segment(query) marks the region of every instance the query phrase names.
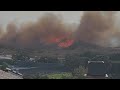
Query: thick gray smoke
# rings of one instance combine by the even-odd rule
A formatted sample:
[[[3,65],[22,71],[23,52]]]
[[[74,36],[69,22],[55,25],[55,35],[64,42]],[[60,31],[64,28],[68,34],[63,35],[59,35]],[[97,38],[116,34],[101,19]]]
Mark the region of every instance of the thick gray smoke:
[[[96,44],[101,46],[105,46],[110,47],[108,46],[116,47],[120,46],[120,33],[119,28],[116,27],[116,13],[118,12],[106,11],[86,11],[81,18],[80,25],[77,26],[77,30],[74,26],[76,25],[69,25],[63,22],[63,21],[60,17],[50,13],[46,14],[36,22],[30,22],[22,25],[18,28],[16,24],[12,23],[9,23],[7,26],[6,33],[1,27],[0,30],[0,45],[3,45],[15,47],[25,47],[29,48],[40,47],[42,43],[43,44],[47,45],[52,44],[58,44],[58,46],[65,47],[67,47],[71,45],[76,41],[81,41],[89,43]]]
[[[42,43],[43,44],[46,44],[44,45],[49,44],[47,45],[51,44],[55,44],[59,43],[64,39],[68,39],[72,37],[69,37],[71,33],[73,28],[71,26],[67,25],[63,22],[62,18],[60,18],[60,17],[50,13],[48,13],[46,14],[36,22],[29,22],[20,26],[19,29],[14,23],[10,23],[7,25],[7,29],[6,32],[2,32],[5,30],[0,29],[1,38],[0,39],[0,44],[3,45],[11,46],[16,47],[28,47],[26,48],[31,47],[29,48],[34,47],[32,48],[36,47],[40,47]]]
[[[86,42],[95,44],[103,46],[119,46],[120,44],[119,42],[118,44],[118,40],[120,39],[119,35],[120,36],[119,32],[118,34],[119,30],[116,26],[115,28],[116,16],[117,12],[111,11],[87,11],[89,12],[84,12],[84,15],[83,15],[79,26],[75,35],[78,40]]]

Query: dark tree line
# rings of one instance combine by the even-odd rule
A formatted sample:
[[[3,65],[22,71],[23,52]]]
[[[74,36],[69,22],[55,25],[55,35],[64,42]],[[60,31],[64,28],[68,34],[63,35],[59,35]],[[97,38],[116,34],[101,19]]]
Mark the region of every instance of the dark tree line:
[[[78,67],[81,66],[85,67],[87,62],[89,59],[88,57],[81,57],[77,55],[70,55],[72,56],[68,55],[65,57],[65,65],[69,67],[73,70],[76,68],[80,68]]]
[[[24,61],[26,61],[30,59],[29,55],[27,54],[28,53],[21,50],[19,50],[16,52],[17,53],[12,55],[12,59],[15,61],[19,60]]]

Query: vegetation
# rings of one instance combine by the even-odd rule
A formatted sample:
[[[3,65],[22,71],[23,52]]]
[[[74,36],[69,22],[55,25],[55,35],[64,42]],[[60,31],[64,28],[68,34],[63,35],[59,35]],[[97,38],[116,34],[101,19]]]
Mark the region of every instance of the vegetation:
[[[3,64],[3,62],[10,64],[10,65],[19,60],[24,61],[29,61],[30,57],[36,58],[35,59],[36,63],[60,63],[60,60],[58,59],[59,55],[60,57],[65,59],[63,63],[62,61],[63,64],[71,69],[71,74],[66,73],[58,74],[54,73],[54,74],[45,75],[41,75],[25,76],[25,78],[57,78],[84,78],[83,74],[87,71],[86,70],[85,68],[87,64],[86,64],[88,60],[103,60],[107,62],[107,63],[114,62],[115,70],[113,68],[111,72],[115,72],[120,73],[119,69],[120,65],[119,63],[120,61],[120,51],[117,51],[117,53],[112,52],[112,50],[110,49],[95,48],[95,49],[92,48],[88,50],[86,48],[68,49],[50,49],[51,50],[47,49],[37,50],[17,49],[1,48],[0,50],[2,50],[1,53],[3,52],[6,53],[11,53],[13,55],[12,59],[14,60],[0,60],[0,65],[1,65],[3,66],[0,68],[4,69],[6,66],[7,65],[2,65]],[[108,57],[110,58],[105,58]],[[34,56],[38,56],[36,57]],[[26,63],[25,65],[27,65]],[[29,63],[28,65],[30,65]]]
[[[47,63],[58,63],[59,62],[57,58],[53,57],[45,57],[44,56],[36,58],[36,62]]]
[[[111,61],[120,61],[120,53],[114,53],[112,54],[109,55]]]
[[[60,74],[49,74],[48,77],[50,79],[72,79],[73,77],[71,73],[62,73]]]
[[[1,70],[6,71],[6,69],[8,66],[8,64],[4,62],[3,63],[0,68]]]
[[[85,79],[84,74],[86,74],[86,69],[84,67],[80,67],[76,69],[71,73],[72,72],[66,73],[57,73],[47,74],[43,74],[41,75],[42,74],[30,75],[24,75],[24,77],[22,78],[27,79]]]
[[[12,60],[4,59],[0,59],[0,64],[1,66],[4,62],[12,65],[13,63],[14,65],[14,61]]]
[[[73,78],[80,79],[84,79],[85,78],[84,75],[85,73],[86,75],[87,71],[84,67],[80,66],[79,68],[74,69],[74,72],[73,70],[72,75],[75,77]]]
[[[81,57],[85,57],[90,58],[90,59],[96,57],[94,56],[101,54],[97,52],[92,52],[88,51],[86,52],[85,52],[80,55]]]
[[[65,59],[65,64],[66,66],[71,68],[71,70],[73,70],[80,67],[81,66],[85,67],[86,66],[86,62],[90,59],[86,57],[81,57],[76,55],[72,55],[72,56],[67,55]]]
[[[71,73],[58,73],[60,74],[56,73],[52,73],[54,74],[48,74],[42,75],[36,74],[38,75],[30,75],[32,76],[28,75],[27,75],[22,78],[27,79],[72,79],[73,77]]]
[[[29,55],[27,55],[27,53],[23,51],[19,50],[18,49],[17,53],[12,55],[12,58],[15,62],[16,60],[20,60],[23,61],[21,60],[25,61],[30,59]]]
[[[38,75],[25,75],[24,74],[23,79],[49,79],[47,75],[42,75],[36,74]]]

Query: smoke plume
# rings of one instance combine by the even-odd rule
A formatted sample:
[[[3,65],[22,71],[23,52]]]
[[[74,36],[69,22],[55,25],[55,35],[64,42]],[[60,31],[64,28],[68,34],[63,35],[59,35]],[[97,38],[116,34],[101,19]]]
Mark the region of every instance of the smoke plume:
[[[14,23],[11,23],[7,25],[7,29],[5,33],[1,36],[0,40],[0,44],[5,45],[7,45],[17,47],[28,47],[26,48],[31,47],[29,48],[34,47],[39,47],[43,44],[45,45],[54,44],[58,44],[58,46],[63,47],[67,47],[71,45],[73,41],[71,37],[72,28],[66,26],[62,20],[63,19],[55,15],[49,13],[45,15],[36,22],[30,22],[23,24],[18,28]],[[0,33],[3,33],[1,32],[0,32]],[[1,31],[3,30],[0,30]]]
[[[108,11],[87,11],[89,12],[84,12],[84,15],[83,15],[79,26],[75,34],[77,40],[83,41],[89,43],[95,44],[103,46],[114,46],[113,44],[118,42],[114,41],[114,43],[112,43],[112,41],[113,35],[114,37],[117,32],[118,31],[116,27],[115,26],[115,18],[116,12]]]
[[[64,23],[63,19],[60,17],[50,13],[45,14],[42,18],[39,19],[35,22],[31,22],[23,23],[21,26],[17,27],[18,26],[14,23],[13,22],[8,24],[6,30],[3,30],[1,26],[0,29],[0,45],[16,47],[21,48],[31,48],[40,47],[43,45],[48,45],[55,44],[60,47],[65,48],[69,47],[69,46],[73,45],[74,42],[79,41],[95,44],[102,46],[110,46],[115,47],[120,46],[120,33],[119,28],[116,27],[115,20],[116,16],[116,12],[108,11],[104,12],[106,11],[86,11],[81,18],[80,24],[77,26],[77,30],[74,26],[75,25],[70,25],[66,23]]]

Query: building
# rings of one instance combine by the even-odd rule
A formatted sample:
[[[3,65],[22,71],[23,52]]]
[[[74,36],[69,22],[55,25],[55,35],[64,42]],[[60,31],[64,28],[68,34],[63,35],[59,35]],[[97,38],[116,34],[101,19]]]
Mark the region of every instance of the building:
[[[104,61],[88,61],[87,69],[88,70],[86,75],[85,73],[85,77],[88,79],[105,79],[109,77],[107,71],[106,65]]]

